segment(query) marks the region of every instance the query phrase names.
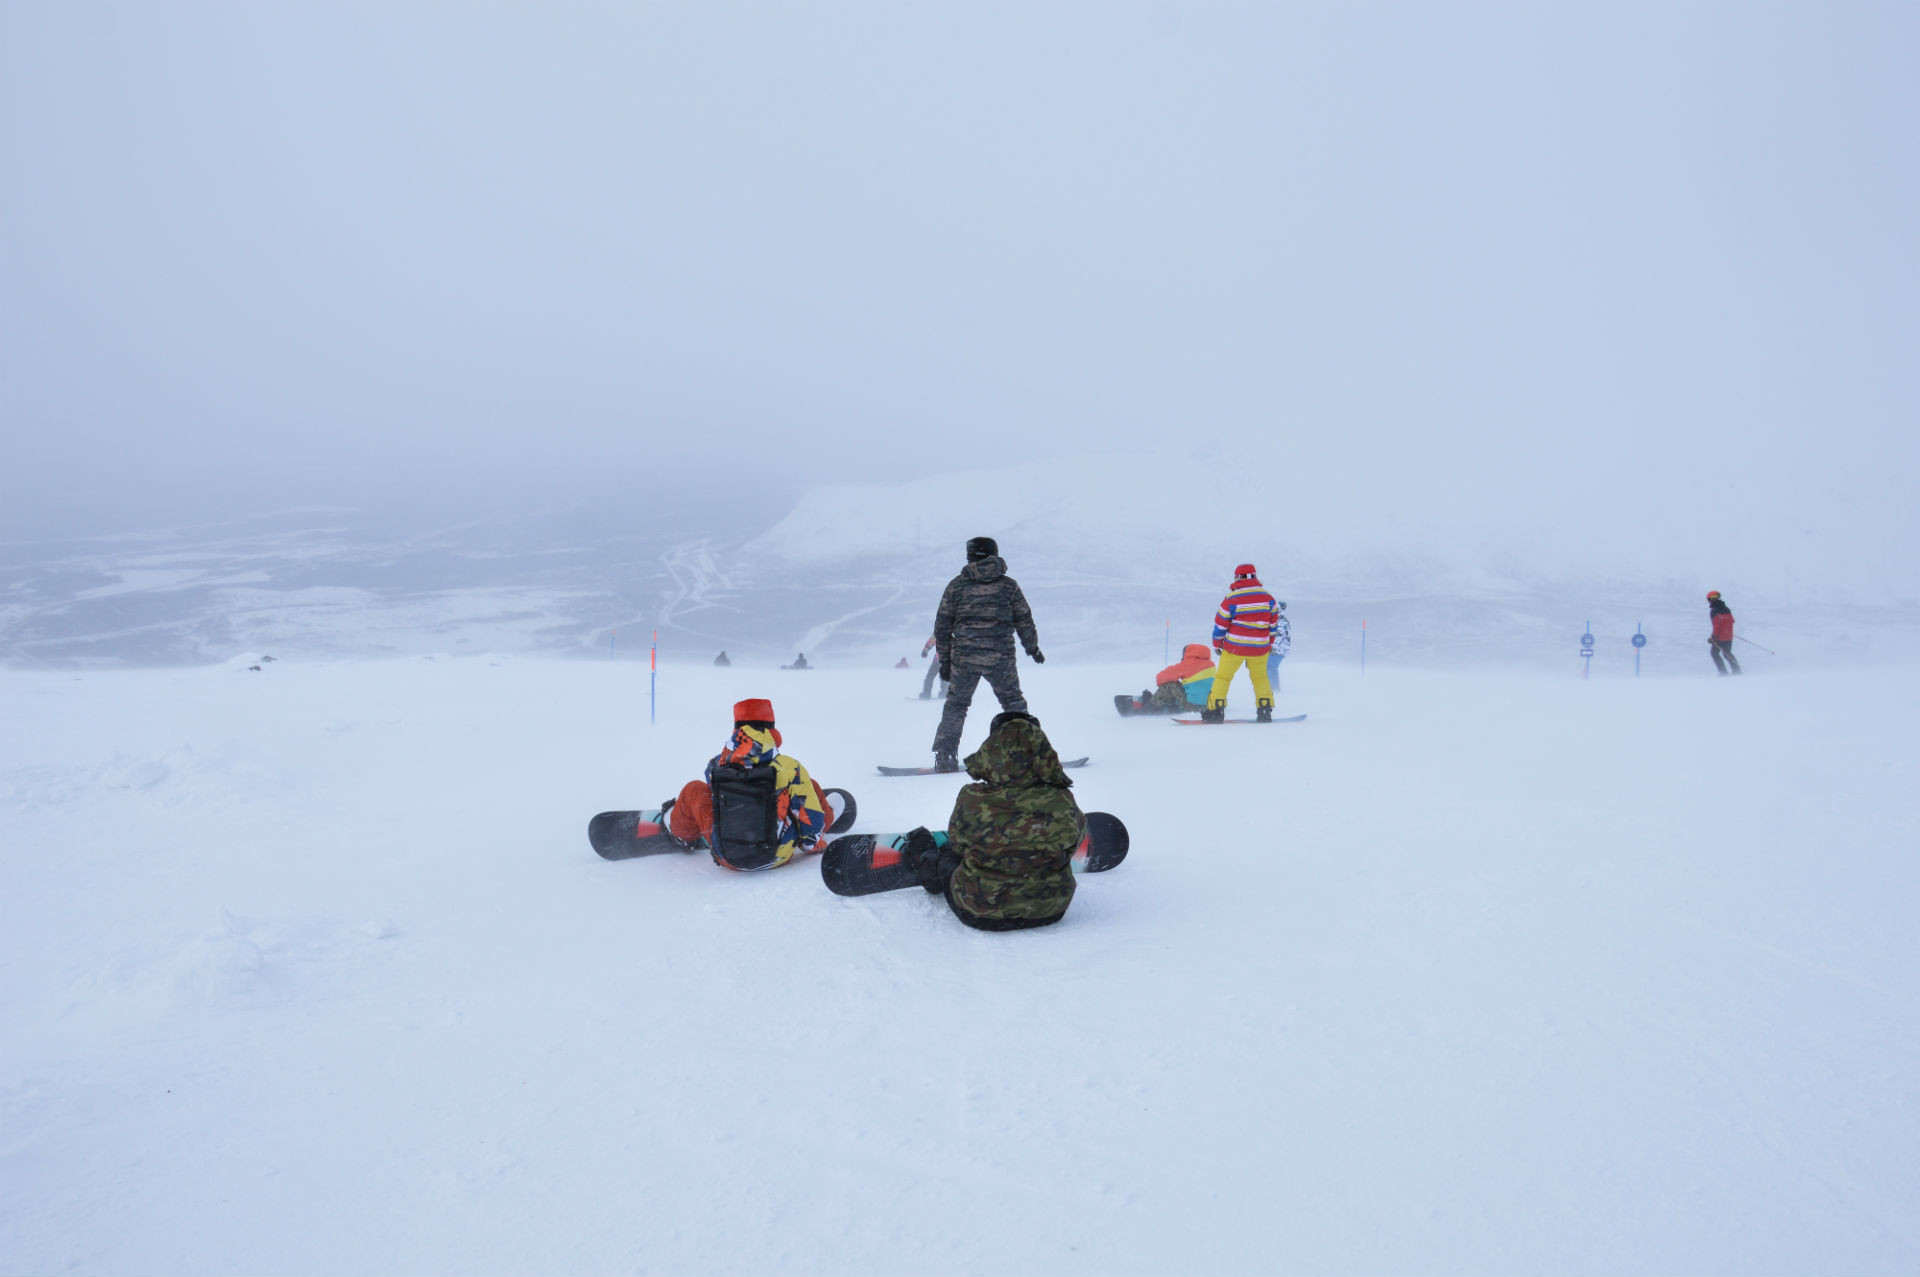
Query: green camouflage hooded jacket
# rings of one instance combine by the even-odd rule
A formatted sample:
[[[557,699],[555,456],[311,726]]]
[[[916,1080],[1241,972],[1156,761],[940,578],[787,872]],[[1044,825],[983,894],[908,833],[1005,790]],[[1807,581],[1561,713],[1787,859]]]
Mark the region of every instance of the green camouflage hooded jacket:
[[[1069,861],[1085,832],[1085,820],[1070,791],[1071,784],[1055,751],[1037,724],[1022,718],[1002,723],[964,764],[976,782],[961,789],[947,830],[961,860],[947,888],[951,904],[966,919],[1004,927],[1034,926],[1057,920],[1067,909],[1076,885]]]

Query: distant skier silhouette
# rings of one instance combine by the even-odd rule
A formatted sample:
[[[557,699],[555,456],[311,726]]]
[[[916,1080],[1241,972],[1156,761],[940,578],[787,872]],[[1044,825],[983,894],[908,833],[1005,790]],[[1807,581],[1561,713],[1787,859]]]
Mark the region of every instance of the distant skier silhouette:
[[[1720,676],[1738,675],[1743,672],[1733,650],[1734,634],[1734,616],[1717,589],[1707,593],[1711,627],[1709,645],[1713,661]]]

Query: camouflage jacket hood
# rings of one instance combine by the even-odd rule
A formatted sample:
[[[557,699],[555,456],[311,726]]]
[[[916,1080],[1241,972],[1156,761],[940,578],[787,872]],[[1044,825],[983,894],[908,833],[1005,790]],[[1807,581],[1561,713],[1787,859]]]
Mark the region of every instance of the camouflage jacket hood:
[[[965,763],[976,782],[962,787],[949,822],[949,834],[961,860],[948,883],[948,899],[957,912],[974,924],[1040,925],[1062,917],[1075,891],[1070,859],[1086,828],[1056,753],[1038,726],[1018,718],[1002,724]]]
[[[966,564],[962,570],[962,575],[974,581],[988,582],[1004,577],[1008,569],[1004,559],[995,554]]]
[[[1064,789],[1072,785],[1053,746],[1032,722],[1015,720],[994,731],[978,750],[964,761],[968,774],[979,781],[1007,788],[1049,786]]]

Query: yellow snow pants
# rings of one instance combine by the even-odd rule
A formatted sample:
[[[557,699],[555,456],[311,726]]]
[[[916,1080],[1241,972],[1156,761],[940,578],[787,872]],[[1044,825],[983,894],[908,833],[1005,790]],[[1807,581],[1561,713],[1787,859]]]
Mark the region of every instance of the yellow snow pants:
[[[1220,652],[1207,705],[1210,710],[1223,708],[1227,702],[1229,687],[1236,672],[1244,665],[1252,681],[1257,700],[1272,703],[1273,696],[1267,672],[1267,653],[1252,657],[1226,652]]]

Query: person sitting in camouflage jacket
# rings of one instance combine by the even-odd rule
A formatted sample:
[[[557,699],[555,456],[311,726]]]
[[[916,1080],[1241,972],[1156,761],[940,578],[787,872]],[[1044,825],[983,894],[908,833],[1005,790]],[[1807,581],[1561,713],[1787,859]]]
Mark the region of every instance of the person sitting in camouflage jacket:
[[[949,842],[942,848],[925,828],[914,830],[906,847],[928,892],[943,895],[958,918],[969,927],[999,931],[1032,928],[1060,921],[1076,889],[1070,859],[1084,836],[1087,824],[1070,791],[1072,783],[1036,718],[1020,711],[997,714],[982,748],[965,760],[966,771],[976,779],[959,792],[948,826]]]

